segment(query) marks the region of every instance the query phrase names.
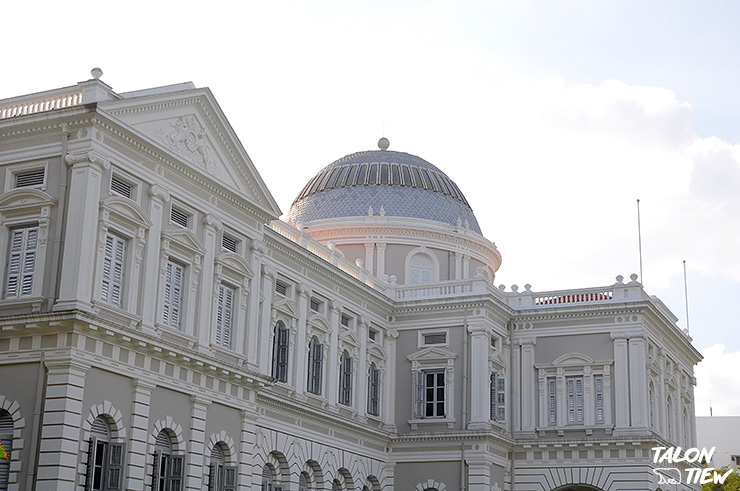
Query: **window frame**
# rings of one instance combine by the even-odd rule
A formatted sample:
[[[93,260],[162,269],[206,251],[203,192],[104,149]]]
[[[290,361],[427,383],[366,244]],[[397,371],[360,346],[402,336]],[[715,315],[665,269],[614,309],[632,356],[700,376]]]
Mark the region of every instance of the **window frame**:
[[[35,161],[10,165],[5,168],[5,180],[4,193],[15,189],[36,189],[42,191],[46,191],[49,177],[49,161]],[[44,173],[44,179],[42,184],[27,186],[16,187],[16,175],[31,172],[38,169],[43,169]]]
[[[506,423],[507,417],[507,389],[506,376],[495,370],[490,373],[489,390],[489,417],[492,422],[500,424]]]
[[[353,407],[353,399],[354,393],[353,389],[354,383],[354,359],[349,351],[346,349],[342,351],[339,360],[339,379],[338,404],[348,407]]]
[[[368,416],[380,417],[381,411],[381,369],[373,362],[371,362],[368,371],[367,411]]]
[[[291,331],[287,324],[282,320],[277,320],[273,326],[272,339],[271,373],[272,377],[283,383],[288,383],[289,378],[290,358],[290,347]]]
[[[215,258],[214,285],[214,296],[213,301],[215,306],[212,310],[212,321],[213,331],[209,336],[211,347],[217,349],[227,350],[241,354],[244,350],[245,334],[245,329],[241,328],[248,318],[247,308],[250,291],[249,286],[253,273],[250,267],[244,258],[237,254],[227,251]],[[234,289],[234,295],[232,315],[231,343],[228,347],[215,342],[216,337],[217,307],[219,299],[219,289],[222,284]]]
[[[315,335],[310,338],[308,349],[307,376],[307,392],[316,396],[321,396],[323,392],[324,351],[324,345],[318,337]],[[318,360],[316,355],[319,355]]]

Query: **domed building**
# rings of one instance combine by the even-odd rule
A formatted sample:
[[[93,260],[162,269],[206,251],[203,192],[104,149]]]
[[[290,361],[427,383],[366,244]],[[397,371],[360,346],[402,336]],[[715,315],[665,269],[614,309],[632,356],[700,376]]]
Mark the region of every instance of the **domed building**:
[[[305,231],[318,241],[337,247],[347,259],[360,260],[369,273],[393,283],[408,285],[467,279],[480,273],[492,282],[501,263],[501,256],[495,245],[483,236],[473,211],[459,187],[442,171],[422,158],[407,153],[388,150],[389,141],[383,137],[378,144],[380,150],[357,152],[341,158],[322,169],[305,186],[294,201],[286,218],[287,222]]]
[[[125,93],[113,92],[96,68],[91,79],[75,85],[0,101],[0,442],[10,458],[0,461],[0,489],[12,491],[260,491],[617,491],[657,489],[664,480],[698,468],[685,462],[665,470],[652,460],[652,447],[696,447],[693,367],[701,358],[664,303],[644,291],[635,274],[600,286],[544,292],[492,285],[502,258],[495,245],[484,236],[463,191],[439,168],[412,154],[389,150],[388,139],[380,139],[379,150],[351,153],[320,170],[300,191],[283,222],[281,211],[209,89],[186,83]],[[697,490],[699,486],[684,480],[673,491]]]

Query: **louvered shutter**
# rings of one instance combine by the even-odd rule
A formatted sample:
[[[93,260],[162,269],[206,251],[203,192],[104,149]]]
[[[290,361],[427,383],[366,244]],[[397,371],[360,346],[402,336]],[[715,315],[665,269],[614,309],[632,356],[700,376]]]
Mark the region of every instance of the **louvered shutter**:
[[[218,304],[217,309],[216,344],[226,347],[230,347],[233,317],[233,305],[234,289],[223,284],[219,286]]]
[[[169,483],[170,481],[169,491],[182,491],[183,487],[182,486],[184,474],[184,455],[171,455],[171,469]]]
[[[226,465],[224,468],[224,484],[223,491],[236,491],[236,479],[237,471],[236,466],[230,465]]]
[[[424,396],[424,373],[420,371],[412,372],[414,391],[414,417],[419,419],[424,417],[424,405],[425,401]]]
[[[583,378],[580,377],[575,379],[575,410],[576,408],[575,417],[575,424],[583,424],[584,420],[584,407],[583,400],[584,396],[583,391]]]
[[[126,240],[119,237],[113,234],[108,234],[106,237],[103,267],[103,277],[101,291],[101,299],[110,304],[118,307],[122,307],[122,299],[125,269]]]
[[[596,424],[604,424],[604,405],[603,382],[603,376],[597,376],[594,378],[595,392],[596,414]],[[650,406],[651,416],[651,427],[652,425],[652,408]],[[650,405],[652,406],[652,400],[650,400]],[[649,398],[652,399],[652,393]]]
[[[573,378],[569,378],[566,380],[567,398],[567,420],[568,424],[575,424],[575,413],[576,409],[575,398],[575,384]]]
[[[209,491],[215,491],[216,475],[216,465],[212,463],[209,466],[208,480],[207,489]]]
[[[180,326],[183,280],[184,278],[184,267],[168,260],[165,278],[164,300],[163,311],[163,323],[179,330]]]
[[[547,382],[548,382],[548,425],[553,426],[557,425],[557,416],[556,393],[556,379],[550,377]]]
[[[287,382],[289,340],[289,333],[288,329],[278,329],[278,362],[276,378],[282,382]]]
[[[125,443],[111,443],[108,447],[109,454],[108,459],[106,472],[107,476],[106,481],[106,490],[111,491],[116,491],[122,489],[123,469],[123,463],[125,455]]]
[[[84,489],[86,491],[90,491],[92,487],[92,476],[94,468],[94,464],[93,460],[94,458],[95,438],[90,438],[88,441],[88,446],[86,468]]]
[[[151,491],[158,491],[158,483],[159,477],[158,473],[159,467],[159,452],[155,450],[153,454],[153,461],[151,481]]]
[[[10,231],[10,239],[6,275],[5,294],[6,298],[17,298],[21,296],[30,296],[33,292],[33,284],[35,268],[35,263],[38,238],[38,226],[15,228]]]
[[[497,421],[502,422],[506,421],[506,378],[499,375],[497,378]]]

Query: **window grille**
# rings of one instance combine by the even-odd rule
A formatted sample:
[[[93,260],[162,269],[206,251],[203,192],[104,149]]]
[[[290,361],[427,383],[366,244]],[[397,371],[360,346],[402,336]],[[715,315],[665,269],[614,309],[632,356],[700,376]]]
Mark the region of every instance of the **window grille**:
[[[184,211],[174,206],[172,206],[171,210],[170,221],[187,229],[189,225],[189,215]]]
[[[583,377],[569,377],[566,379],[567,401],[567,420],[568,424],[575,425],[583,424],[583,400],[584,396],[583,391]]]
[[[281,295],[286,296],[287,294],[287,288],[288,288],[287,284],[279,280],[277,280],[275,284],[275,292]]]
[[[595,376],[594,379],[595,403],[596,407],[596,424],[604,424],[604,397],[603,376]],[[650,410],[652,411],[652,407]]]
[[[319,312],[320,310],[320,305],[321,305],[320,301],[314,298],[310,298],[310,310],[314,312]]]
[[[340,320],[341,325],[345,327],[350,327],[351,318],[348,316],[344,314],[342,314]]]
[[[25,296],[30,296],[33,292],[33,286],[39,227],[36,225],[21,227],[11,229],[6,272],[5,289],[5,298],[17,298]]]
[[[133,186],[115,174],[113,174],[111,180],[111,191],[112,191],[126,198],[132,199],[133,193]]]
[[[45,168],[39,168],[28,171],[20,172],[15,174],[15,188],[37,186],[43,186],[45,179]]]
[[[422,337],[424,337],[424,344],[429,345],[446,344],[447,340],[446,337],[446,333],[434,333],[432,334],[426,334]]]
[[[229,251],[237,253],[237,249],[238,243],[237,239],[234,238],[225,233],[224,233],[222,237],[222,248]]]
[[[555,426],[557,423],[557,412],[556,389],[556,378],[547,378],[548,402],[548,426]]]

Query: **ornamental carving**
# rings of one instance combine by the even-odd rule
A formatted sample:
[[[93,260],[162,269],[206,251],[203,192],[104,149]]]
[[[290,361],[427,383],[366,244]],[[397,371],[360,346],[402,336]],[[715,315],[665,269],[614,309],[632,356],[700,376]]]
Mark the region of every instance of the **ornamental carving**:
[[[174,122],[170,122],[168,127],[163,127],[158,130],[156,134],[160,141],[169,149],[212,174],[217,176],[220,175],[219,169],[213,161],[213,150],[208,140],[206,131],[194,115],[180,117]]]

